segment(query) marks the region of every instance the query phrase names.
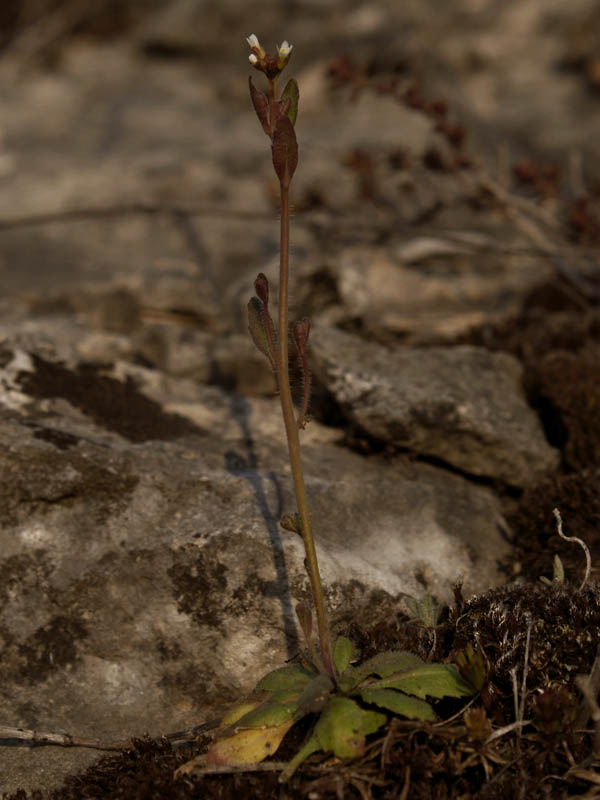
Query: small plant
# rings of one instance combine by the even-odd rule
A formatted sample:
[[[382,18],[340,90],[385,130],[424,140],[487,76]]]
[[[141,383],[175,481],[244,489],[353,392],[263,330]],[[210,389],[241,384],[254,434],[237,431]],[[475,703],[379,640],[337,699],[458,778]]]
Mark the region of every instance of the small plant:
[[[182,766],[178,772],[191,773],[216,765],[236,766],[258,762],[275,752],[292,725],[311,713],[318,718],[307,740],[281,774],[281,781],[289,778],[303,760],[316,751],[332,752],[339,758],[359,757],[365,750],[366,736],[378,730],[387,720],[387,715],[373,707],[412,719],[435,720],[437,716],[426,698],[471,696],[476,691],[452,664],[427,664],[415,654],[404,651],[385,651],[354,667],[356,655],[353,644],[343,636],[332,645],[302,469],[299,433],[306,426],[310,391],[307,350],[311,322],[305,318],[288,325],[290,186],[298,161],[298,147],[294,127],[298,113],[299,93],[297,82],[291,78],[277,98],[277,80],[290,59],[292,48],[285,40],[274,55],[267,54],[254,34],[247,38],[251,50],[250,63],[267,77],[268,93],[263,93],[249,80],[251,101],[265,134],[270,138],[274,170],[279,180],[281,209],[278,326],[271,317],[268,279],[260,272],[254,283],[255,295],[248,304],[249,332],[258,349],[266,356],[276,377],[286,435],[298,511],[281,519],[281,526],[302,536],[317,623],[319,648],[313,642],[313,612],[307,603],[299,603],[295,609],[308,649],[299,662],[282,667],[264,675],[247,698],[232,708],[222,719],[215,741],[207,753]],[[295,412],[290,385],[288,344],[289,334],[294,341],[303,377],[304,392],[299,413]],[[418,605],[427,624],[435,625],[437,615],[430,597],[425,604]]]

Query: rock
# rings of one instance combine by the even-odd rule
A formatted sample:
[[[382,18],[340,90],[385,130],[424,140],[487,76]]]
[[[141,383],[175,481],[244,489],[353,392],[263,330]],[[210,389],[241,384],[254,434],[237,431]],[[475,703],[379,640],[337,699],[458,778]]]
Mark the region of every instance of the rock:
[[[316,329],[310,337],[315,377],[328,389],[349,419],[372,437],[422,455],[439,459],[466,473],[495,480],[519,487],[530,485],[559,464],[559,454],[546,442],[540,422],[526,402],[521,384],[522,371],[518,361],[510,355],[468,346],[420,349],[399,347],[389,349],[335,329]]]
[[[474,328],[509,318],[520,310],[523,296],[553,271],[537,259],[527,261],[518,255],[484,253],[490,242],[488,235],[463,235],[436,238],[424,236],[400,240],[395,248],[357,245],[341,249],[325,268],[329,282],[335,289],[337,305],[333,304],[324,313],[317,307],[319,316],[325,324],[360,323],[361,329],[371,337],[386,340],[401,338],[402,343],[421,346],[451,342]]]
[[[248,399],[123,362],[112,368],[53,361],[48,352],[18,351],[6,340],[2,348],[0,450],[0,567],[3,722],[10,725],[112,739],[173,730],[211,718],[217,708],[251,686],[262,672],[281,663],[299,647],[292,605],[308,592],[300,538],[278,527],[280,515],[295,509],[277,399]],[[336,445],[337,431],[312,423],[304,434],[304,461],[323,577],[332,611],[368,601],[370,592],[420,595],[425,590],[449,599],[453,582],[463,576],[467,590],[480,591],[500,581],[496,563],[507,551],[500,507],[492,492],[442,469],[400,458],[391,461],[367,460]],[[26,750],[20,758],[11,753],[13,785],[39,786],[41,778]],[[87,761],[88,755],[57,751],[54,761],[41,760],[57,778]]]

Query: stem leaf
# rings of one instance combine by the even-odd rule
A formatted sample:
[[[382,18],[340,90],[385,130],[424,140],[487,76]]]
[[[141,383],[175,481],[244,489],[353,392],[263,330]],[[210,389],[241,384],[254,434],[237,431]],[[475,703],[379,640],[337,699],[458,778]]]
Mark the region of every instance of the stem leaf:
[[[275,329],[270,315],[265,316],[263,303],[256,297],[252,297],[248,304],[248,330],[253,341],[258,350],[266,356],[270,363],[272,369],[276,372],[276,365],[274,353],[271,352],[265,328],[265,323],[270,326],[271,337],[271,341],[275,341]]]
[[[288,116],[278,118],[272,140],[272,155],[274,168],[280,182],[283,187],[288,187],[291,181],[297,166],[298,160],[298,147],[294,128]]]
[[[249,85],[251,100],[257,116],[266,134],[270,136],[268,113],[268,100],[265,94],[255,87],[251,75],[249,78]]]
[[[281,96],[281,100],[285,100],[290,99],[290,105],[287,114],[293,126],[295,124],[298,112],[299,92],[298,84],[296,80],[292,78],[289,80],[284,89]]]

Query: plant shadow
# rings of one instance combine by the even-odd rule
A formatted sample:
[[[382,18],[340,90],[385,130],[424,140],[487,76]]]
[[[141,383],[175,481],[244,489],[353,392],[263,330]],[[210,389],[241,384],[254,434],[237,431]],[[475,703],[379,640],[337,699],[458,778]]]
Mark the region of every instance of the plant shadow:
[[[241,429],[245,450],[245,455],[233,450],[228,450],[225,454],[225,467],[231,474],[242,477],[247,480],[254,492],[258,507],[265,521],[272,551],[273,563],[276,573],[276,579],[265,584],[265,597],[277,597],[280,601],[287,655],[290,659],[298,652],[298,636],[295,624],[289,579],[284,557],[283,545],[279,529],[279,521],[283,513],[283,495],[280,483],[274,472],[262,473],[259,468],[254,441],[250,429],[250,409],[248,401],[240,395],[232,395],[231,404],[233,414]],[[267,480],[275,489],[276,506],[273,510],[269,507],[268,494],[265,484]]]

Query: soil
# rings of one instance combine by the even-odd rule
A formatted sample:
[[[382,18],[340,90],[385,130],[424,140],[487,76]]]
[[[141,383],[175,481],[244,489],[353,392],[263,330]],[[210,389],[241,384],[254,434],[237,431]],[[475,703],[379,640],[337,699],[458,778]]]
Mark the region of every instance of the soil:
[[[384,649],[409,649],[432,661],[454,660],[471,646],[470,675],[478,662],[481,673],[480,692],[472,702],[441,701],[435,707],[441,722],[431,725],[392,719],[382,732],[370,737],[364,757],[345,764],[325,756],[312,756],[286,786],[278,783],[277,771],[237,772],[175,780],[174,769],[207,747],[208,735],[137,740],[121,753],[105,757],[82,774],[69,777],[61,789],[47,793],[18,791],[4,800],[79,800],[83,798],[224,798],[446,798],[597,797],[599,755],[595,733],[576,683],[576,676],[590,674],[598,656],[600,616],[600,275],[584,276],[557,267],[555,276],[534,288],[511,319],[478,327],[458,337],[451,343],[469,343],[512,353],[523,363],[527,397],[540,416],[549,441],[561,451],[563,461],[555,474],[521,494],[505,490],[505,505],[515,544],[511,559],[506,563],[507,585],[472,599],[464,599],[457,585],[453,606],[442,610],[438,625],[431,629],[402,614],[377,613],[377,597],[373,597],[368,623],[355,609],[336,621],[336,628],[353,639],[364,658]],[[106,423],[119,417],[119,432],[134,442],[197,431],[192,424],[161,411],[129,384],[124,387],[90,366],[73,371],[38,361],[36,374],[44,380],[26,387],[36,397],[62,396]],[[444,110],[413,94],[402,100],[436,118],[449,150],[427,150],[422,166],[434,174],[469,169],[471,163],[463,127],[447,124]],[[584,248],[593,258],[600,243],[600,191],[563,204],[560,242],[566,246]],[[514,194],[535,200],[562,193],[560,178],[551,169],[524,161],[515,170]],[[71,630],[56,619],[47,627],[38,648],[51,648],[55,658],[66,663],[72,656],[71,639],[85,634],[84,628]],[[367,161],[356,154],[349,166],[357,170],[363,201],[377,192]],[[560,508],[566,535],[580,538],[590,550],[592,572],[584,578],[585,560],[582,547],[559,538],[553,509]],[[491,729],[509,725],[515,718],[515,703],[527,683],[522,719],[529,722],[489,741]],[[294,728],[274,758],[282,762],[296,750],[307,730]],[[76,27],[90,35],[106,35],[109,13],[88,24],[81,18]],[[332,75],[341,82],[355,80],[356,69],[342,60],[332,63]],[[13,35],[18,15],[9,2],[3,9],[6,39]],[[552,577],[557,554],[564,568],[564,581],[543,585],[540,576]],[[362,81],[379,80],[376,64],[367,65],[360,73]],[[479,197],[482,215],[490,212],[490,197]],[[55,443],[63,453],[74,443],[64,437]],[[43,438],[57,433],[40,429],[37,435]],[[390,170],[403,155],[390,156]],[[135,3],[130,3],[132,16],[140,12]],[[35,665],[34,652],[23,654]],[[128,16],[119,25],[131,24]]]

